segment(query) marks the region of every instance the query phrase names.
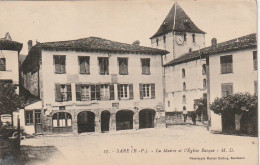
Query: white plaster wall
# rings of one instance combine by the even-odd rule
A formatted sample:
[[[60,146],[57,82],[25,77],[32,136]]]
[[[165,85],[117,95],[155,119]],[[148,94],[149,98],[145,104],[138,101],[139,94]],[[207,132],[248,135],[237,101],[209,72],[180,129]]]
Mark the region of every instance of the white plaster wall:
[[[134,106],[145,107],[154,107],[160,103],[163,104],[163,95],[161,55],[128,54],[116,54],[110,53],[109,62],[109,75],[100,75],[99,72],[98,57],[108,57],[108,53],[83,52],[69,51],[52,51],[42,50],[42,68],[41,72],[43,92],[43,96],[44,108],[48,103],[53,109],[58,108],[58,106],[67,105],[67,109],[94,109],[98,108],[103,109],[112,107],[112,103],[119,102],[119,108],[129,108],[133,109]],[[116,100],[106,101],[76,101],[75,83],[107,83],[111,82],[111,74],[118,74],[118,83],[132,83],[134,90],[134,100],[117,100],[117,89],[115,85],[115,94]],[[72,101],[66,102],[55,102],[55,83],[71,83],[72,91]],[[144,99],[140,100],[139,91],[139,83],[155,83],[155,87],[156,93],[155,99]],[[55,74],[54,71],[53,59],[53,55],[66,55],[66,74]],[[78,56],[90,56],[90,75],[83,75],[79,74]],[[117,58],[119,57],[128,57],[128,75],[119,75],[119,70]],[[151,75],[142,75],[141,68],[141,62],[140,58],[150,58],[150,66]],[[74,79],[70,79],[71,76],[74,76]]]
[[[257,79],[257,70],[254,70],[253,63],[253,52],[257,49],[246,49],[248,50],[244,50],[227,53],[223,53],[209,56],[210,78],[210,103],[213,102],[216,97],[222,97],[221,90],[221,84],[224,83],[233,83],[233,93],[242,92],[248,92],[252,94],[254,94],[254,83]],[[233,73],[225,74],[221,74],[220,60],[220,56],[224,56],[222,55],[232,55],[233,61]],[[210,129],[217,131],[221,131],[222,129],[221,122],[221,118],[218,114],[217,116],[212,110],[211,112],[212,128]]]
[[[19,78],[18,61],[18,53],[17,51],[7,50],[0,50],[0,58],[6,58],[6,71],[0,71],[0,80],[12,80],[14,84],[19,84]]]
[[[166,105],[166,112],[181,111],[183,110],[183,106],[186,106],[187,111],[193,111],[194,109],[194,99],[198,99],[202,98],[204,93],[207,93],[206,88],[203,88],[203,79],[206,79],[206,75],[202,75],[202,65],[206,63],[204,58],[201,60],[196,60],[171,66],[165,68],[166,92],[165,107]],[[186,104],[183,104],[182,99],[183,95],[187,96],[186,97]],[[185,70],[185,78],[182,78],[182,71],[183,67]],[[187,83],[186,84],[186,91],[183,91],[183,82]],[[168,101],[170,101],[170,107],[168,107]]]
[[[24,130],[25,133],[30,134],[34,134],[35,132],[35,130],[34,125],[25,125],[25,113],[24,109],[20,109],[19,111],[13,112],[13,126],[16,127],[18,126],[17,119],[18,115],[19,116],[20,122],[20,128]]]
[[[206,47],[205,46],[205,34],[194,33],[195,35],[195,42],[196,43],[192,42],[192,35],[193,33],[190,33],[186,32],[187,37],[186,35],[187,40],[181,45],[177,44],[176,39],[177,41],[177,35],[174,33],[176,32],[170,32],[166,34],[165,33],[166,39],[166,43],[164,43],[163,38],[164,35],[151,39],[151,45],[153,48],[157,48],[166,50],[170,53],[164,56],[163,59],[163,64],[165,64],[171,61],[176,58],[177,58],[186,53],[188,53],[190,48],[193,50],[191,51],[197,50],[200,48]],[[158,47],[156,41],[158,37]]]

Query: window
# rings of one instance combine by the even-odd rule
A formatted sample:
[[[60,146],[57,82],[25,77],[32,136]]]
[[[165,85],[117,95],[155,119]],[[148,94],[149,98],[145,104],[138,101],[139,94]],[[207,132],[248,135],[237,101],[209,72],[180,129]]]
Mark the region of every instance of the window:
[[[203,97],[204,100],[207,99],[207,93],[205,93],[204,92]]]
[[[258,82],[256,81],[254,81],[254,94],[257,95],[258,95]]]
[[[168,101],[168,107],[170,107],[170,101]]]
[[[182,98],[182,103],[185,104],[186,104],[186,96],[184,94]]]
[[[192,48],[189,48],[189,52],[192,52]]]
[[[142,69],[142,74],[146,75],[150,75],[150,59],[148,58],[143,58],[145,59],[141,59]]]
[[[133,84],[118,84],[118,99],[132,99],[134,98],[133,91]]]
[[[226,97],[226,96],[234,94],[233,93],[233,84],[231,83],[227,83],[225,84],[221,84],[222,92],[222,97]]]
[[[182,78],[185,78],[186,75],[184,67],[182,70]]]
[[[221,68],[221,72],[222,74],[231,73],[233,72],[232,65],[232,55],[229,55],[225,56],[221,56],[220,58]]]
[[[90,65],[89,60],[90,58],[86,56],[80,56],[78,57],[80,69],[80,74],[90,74],[90,66],[89,63]]]
[[[98,58],[100,71],[100,75],[109,75],[109,58],[107,57],[100,57],[102,58]]]
[[[82,101],[99,100],[114,100],[114,85],[112,84],[90,84],[92,85],[84,84],[76,84],[76,100],[78,101]]]
[[[186,91],[186,84],[187,83],[183,82],[183,91]]]
[[[206,88],[207,84],[206,79],[203,79],[203,88]]]
[[[25,111],[25,124],[28,125],[33,125],[33,111]]]
[[[72,100],[71,89],[71,85],[69,84],[55,84],[55,91],[56,91],[55,95],[55,99],[57,102],[70,101]]]
[[[54,55],[53,58],[54,58],[55,72],[57,74],[62,74],[66,73],[66,56],[64,55]]]
[[[41,111],[40,110],[36,110],[35,113],[35,123],[37,124],[41,124]]]
[[[194,44],[195,42],[195,34],[192,34],[192,40]]]
[[[80,84],[76,84],[76,100],[79,101],[86,101],[90,100],[90,85]]]
[[[186,111],[186,106],[183,106],[183,111]]]
[[[68,127],[72,125],[72,119],[71,114],[64,112],[57,112],[59,113],[55,113],[52,118],[53,127]]]
[[[149,98],[154,99],[155,97],[155,84],[153,83],[149,84],[139,84],[140,95],[140,99],[147,98]]]
[[[4,58],[0,58],[0,71],[6,71],[6,59]]]
[[[203,64],[202,67],[202,75],[205,75],[206,73],[206,64]]]
[[[257,70],[257,51],[253,51],[253,60],[254,70]]]
[[[184,33],[184,41],[188,40],[187,39],[187,35],[188,34]]]
[[[122,75],[127,75],[128,73],[128,58],[118,58],[119,66],[119,74]]]
[[[159,41],[157,37],[156,39],[156,45],[158,46],[159,45]]]
[[[164,43],[166,43],[166,36],[164,34],[163,39]]]
[[[109,91],[109,85],[107,84],[103,84],[101,85],[100,94],[101,100],[109,100],[110,99],[109,94],[110,94]]]

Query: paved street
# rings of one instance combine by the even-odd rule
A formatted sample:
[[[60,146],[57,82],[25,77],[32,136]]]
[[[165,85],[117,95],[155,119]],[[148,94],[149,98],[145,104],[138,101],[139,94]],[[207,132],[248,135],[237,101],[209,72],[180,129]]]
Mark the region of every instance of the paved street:
[[[258,141],[256,137],[236,136],[217,134],[212,134],[207,131],[205,127],[188,125],[186,126],[173,126],[169,128],[157,129],[130,130],[105,133],[98,133],[74,135],[65,135],[39,136],[33,139],[27,139],[22,141],[22,145],[47,146],[55,146],[59,151],[50,158],[49,158],[48,162],[40,162],[36,164],[66,164],[75,165],[88,164],[93,165],[97,164],[110,165],[147,164],[154,165],[166,165],[170,164],[181,165],[214,164],[218,165],[229,164],[243,165],[247,164],[253,165],[257,165]]]

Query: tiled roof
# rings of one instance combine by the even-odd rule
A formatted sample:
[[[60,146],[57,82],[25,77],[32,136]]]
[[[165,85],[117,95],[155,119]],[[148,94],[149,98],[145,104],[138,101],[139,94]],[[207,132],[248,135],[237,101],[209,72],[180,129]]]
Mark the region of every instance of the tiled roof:
[[[175,3],[171,9],[167,16],[158,30],[150,39],[160,36],[172,31],[182,32],[201,33],[205,34],[205,32],[204,32],[198,28],[188,16],[185,12],[178,4],[179,3]]]
[[[204,58],[207,56],[205,55],[210,55],[218,53],[234,51],[240,50],[248,48],[255,48],[257,45],[257,40],[256,33],[254,33],[244,36],[231,40],[220,43],[215,46],[211,46],[203,48],[202,49],[190,52],[183,55],[178,58],[175,59],[164,65],[164,66],[168,66],[177,64],[194,60],[200,58]]]
[[[65,49],[63,48],[68,49],[96,51],[105,51],[114,52],[131,53],[135,53],[152,54],[156,55],[157,54],[164,55],[170,52],[167,52],[169,51],[154,48],[141,46],[130,44],[122,43],[96,37],[88,37],[90,38],[85,38],[74,40],[63,41],[51,42],[39,43],[35,45],[35,47],[46,48]]]
[[[0,41],[0,50],[14,50],[20,52],[23,46],[23,44],[18,42],[3,38],[1,38]]]

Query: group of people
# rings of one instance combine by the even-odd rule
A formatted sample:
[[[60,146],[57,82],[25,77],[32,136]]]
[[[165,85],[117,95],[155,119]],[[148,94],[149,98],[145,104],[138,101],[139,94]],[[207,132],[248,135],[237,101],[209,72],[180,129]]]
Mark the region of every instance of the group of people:
[[[196,125],[196,123],[197,115],[199,118],[199,120],[201,120],[201,116],[203,112],[202,113],[202,109],[201,106],[200,106],[196,104],[195,103],[194,110],[195,111],[190,112],[190,116],[194,125]],[[184,123],[186,124],[187,119],[188,115],[187,109],[185,108],[183,109],[183,113]]]

